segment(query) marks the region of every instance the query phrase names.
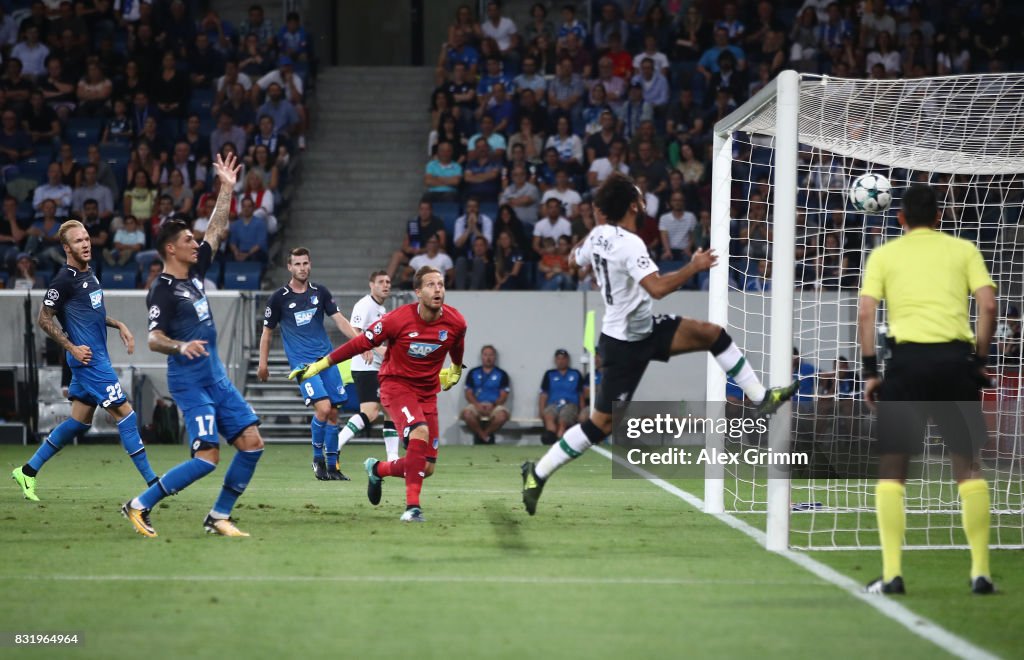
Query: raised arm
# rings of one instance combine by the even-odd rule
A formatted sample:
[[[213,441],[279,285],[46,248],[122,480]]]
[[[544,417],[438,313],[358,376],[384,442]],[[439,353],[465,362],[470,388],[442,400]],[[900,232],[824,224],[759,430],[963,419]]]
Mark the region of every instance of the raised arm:
[[[230,154],[224,160],[219,153],[215,159],[213,166],[216,174],[220,182],[220,186],[214,209],[210,217],[209,224],[204,237],[205,242],[210,245],[215,255],[218,249],[221,237],[227,228],[233,190],[242,166],[237,161],[235,154]]]

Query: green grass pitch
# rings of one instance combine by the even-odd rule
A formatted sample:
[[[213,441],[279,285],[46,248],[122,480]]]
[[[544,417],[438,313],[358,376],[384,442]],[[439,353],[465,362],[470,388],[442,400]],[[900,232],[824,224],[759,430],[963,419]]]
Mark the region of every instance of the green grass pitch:
[[[405,485],[393,478],[385,481],[384,501],[376,509],[367,503],[361,461],[379,447],[346,447],[343,468],[355,479],[346,483],[314,481],[306,447],[271,445],[235,513],[249,540],[205,536],[200,525],[219,488],[224,467],[153,511],[159,539],[138,537],[117,511],[121,502],[140,491],[141,480],[118,446],[68,447],[42,470],[37,489],[41,504],[28,503],[6,473],[29,457],[30,447],[0,447],[5,484],[0,490],[1,632],[84,632],[84,644],[75,648],[1,649],[4,658],[478,658],[767,657],[775,658],[884,656],[906,658],[943,658],[943,652],[861,602],[643,480],[611,480],[610,462],[592,451],[553,477],[533,519],[521,511],[519,462],[540,456],[541,448],[442,447],[437,473],[424,484],[425,525],[399,524]],[[965,551],[910,552],[905,561],[909,608],[998,655],[1019,657],[1024,641],[1018,614],[1024,610],[1024,555],[1019,552],[994,552],[994,578],[1003,593],[984,599],[968,594]],[[862,582],[878,575],[880,559],[875,552],[829,552],[814,556]],[[153,468],[162,473],[188,455],[184,447],[152,447]],[[700,483],[678,484],[700,496]]]

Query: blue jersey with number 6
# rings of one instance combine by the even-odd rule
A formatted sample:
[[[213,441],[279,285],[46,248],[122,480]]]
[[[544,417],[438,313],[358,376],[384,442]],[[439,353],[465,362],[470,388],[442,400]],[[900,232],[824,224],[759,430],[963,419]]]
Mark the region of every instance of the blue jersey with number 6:
[[[332,346],[324,327],[325,316],[332,316],[339,311],[329,290],[322,285],[309,282],[305,291],[298,294],[287,285],[277,290],[269,297],[264,314],[263,326],[271,330],[280,327],[286,356],[292,369],[304,364],[309,364],[330,353]]]

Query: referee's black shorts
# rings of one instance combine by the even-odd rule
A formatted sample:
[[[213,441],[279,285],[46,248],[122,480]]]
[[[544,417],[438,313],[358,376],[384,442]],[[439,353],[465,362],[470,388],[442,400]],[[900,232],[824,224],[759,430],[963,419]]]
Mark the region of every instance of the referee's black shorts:
[[[380,390],[378,378],[378,371],[374,370],[352,370],[352,375],[357,394],[360,404],[370,402],[380,403]]]
[[[981,405],[981,383],[972,357],[973,347],[964,341],[939,344],[896,344],[881,386],[878,408],[878,453],[921,454],[929,418],[937,426],[943,442],[951,453],[974,458],[989,439]]]
[[[613,401],[631,401],[650,360],[667,362],[671,355],[671,346],[673,337],[682,319],[673,315],[656,315],[654,319],[653,329],[650,335],[640,341],[624,341],[601,334],[598,349],[602,358],[603,373],[595,401],[595,410],[611,415]]]

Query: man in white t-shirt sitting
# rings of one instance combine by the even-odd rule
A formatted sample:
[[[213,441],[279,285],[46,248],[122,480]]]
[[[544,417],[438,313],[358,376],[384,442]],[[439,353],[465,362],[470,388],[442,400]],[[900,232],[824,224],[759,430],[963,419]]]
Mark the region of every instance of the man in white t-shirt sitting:
[[[440,242],[435,234],[427,240],[425,246],[425,251],[413,257],[404,271],[402,278],[402,288],[406,288],[406,284],[411,285],[413,275],[424,266],[432,266],[444,274],[446,286],[451,287],[453,282],[454,274],[454,265],[450,256],[440,250]]]
[[[629,175],[629,167],[624,163],[625,143],[621,140],[616,139],[609,147],[609,155],[604,158],[598,158],[591,165],[587,175],[587,179],[593,195],[597,189],[613,171],[617,171],[625,175]]]
[[[568,218],[574,218],[577,213],[576,209],[582,200],[580,194],[570,186],[570,180],[567,170],[560,168],[556,171],[555,180],[556,186],[545,192],[541,200],[541,206],[545,205],[549,199],[556,199],[561,203],[565,214]]]
[[[659,220],[659,229],[661,236],[662,249],[661,259],[688,262],[693,250],[693,232],[697,224],[697,219],[693,213],[685,209],[685,198],[682,192],[677,191],[671,194],[669,205],[670,211],[662,215]]]
[[[487,19],[481,23],[481,29],[485,37],[494,39],[503,56],[518,45],[517,28],[512,19],[501,15],[501,7],[499,2],[493,1],[487,3]]]
[[[572,232],[571,222],[561,215],[562,211],[562,204],[557,198],[550,198],[544,204],[544,217],[540,219],[534,227],[532,243],[532,248],[537,255],[543,255],[542,248],[542,240],[547,237],[552,238],[556,243],[561,236],[571,236]]]

